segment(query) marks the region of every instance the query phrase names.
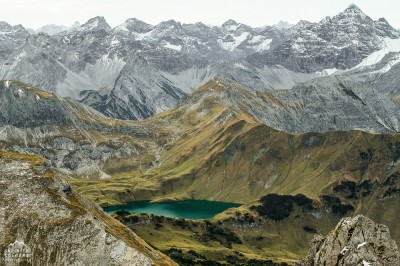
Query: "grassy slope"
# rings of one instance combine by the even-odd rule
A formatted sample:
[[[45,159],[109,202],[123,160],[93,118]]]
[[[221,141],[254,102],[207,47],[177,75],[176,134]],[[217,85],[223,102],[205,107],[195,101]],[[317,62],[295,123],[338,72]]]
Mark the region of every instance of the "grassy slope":
[[[229,255],[245,261],[253,259],[258,260],[272,260],[276,262],[285,262],[289,264],[305,256],[309,248],[308,243],[313,237],[315,233],[325,235],[331,231],[343,216],[353,216],[362,213],[367,215],[377,222],[389,225],[391,232],[391,237],[398,241],[400,237],[397,229],[400,218],[400,207],[397,203],[398,198],[381,198],[382,194],[387,188],[376,186],[370,194],[363,196],[361,192],[354,198],[348,198],[348,192],[333,192],[329,194],[340,198],[345,202],[351,204],[356,210],[342,214],[323,211],[326,207],[320,208],[318,212],[312,213],[296,206],[288,218],[278,222],[259,216],[257,212],[253,211],[246,205],[239,208],[230,209],[214,217],[210,222],[230,235],[238,237],[241,243],[234,242],[229,245],[229,240],[217,233],[211,233],[217,239],[210,239],[205,221],[183,221],[179,219],[160,218],[155,216],[139,215],[131,215],[126,218],[122,216],[117,216],[118,219],[125,223],[141,237],[165,253],[171,255],[171,248],[182,250],[184,254],[190,254],[191,249],[208,259],[229,264]],[[132,216],[140,217],[137,221],[128,220]],[[305,231],[306,227],[316,232]],[[399,179],[396,187],[400,187]],[[251,218],[247,220],[246,216]]]
[[[149,119],[152,123],[168,128],[175,133],[173,140],[162,146],[159,160],[150,154],[139,155],[136,163],[118,162],[116,166],[105,166],[112,170],[113,178],[106,180],[70,180],[79,192],[102,204],[114,204],[135,199],[174,198],[187,198],[208,199],[246,203],[256,200],[268,193],[293,194],[301,193],[314,199],[331,185],[339,180],[346,179],[358,182],[365,180],[382,180],[397,151],[392,151],[391,147],[400,141],[400,136],[393,134],[373,134],[356,131],[319,133],[291,134],[274,130],[259,122],[244,108],[239,107],[230,102],[226,94],[229,89],[214,81],[203,86],[182,106]],[[144,163],[139,168],[142,159]]]
[[[66,100],[76,116],[85,123],[112,128],[111,132],[100,132],[90,127],[83,133],[77,132],[70,124],[61,129],[61,134],[76,141],[98,145],[119,145],[124,142],[136,147],[138,152],[126,157],[114,158],[104,163],[103,170],[113,177],[102,180],[70,179],[75,191],[101,204],[115,204],[137,199],[169,200],[190,198],[228,201],[253,204],[262,196],[269,193],[288,194],[303,194],[319,202],[321,194],[333,194],[333,188],[341,180],[350,180],[359,183],[367,179],[381,184],[388,175],[399,171],[399,166],[393,163],[400,157],[400,136],[395,134],[373,134],[356,131],[319,133],[291,134],[274,130],[256,120],[247,107],[242,104],[243,97],[251,104],[259,104],[251,93],[229,83],[213,80],[199,89],[178,108],[165,112],[145,121],[135,122],[110,119],[89,110],[73,101]],[[256,256],[278,257],[282,259],[294,259],[306,253],[307,241],[312,235],[303,231],[304,224],[315,227],[319,233],[326,234],[341,217],[329,214],[320,219],[307,215],[293,216],[280,223],[267,223],[262,230],[238,230],[245,243],[234,248],[249,257]],[[399,242],[400,236],[396,229],[400,211],[395,198],[381,199],[382,190],[376,189],[373,195],[352,201],[339,194],[341,199],[355,207],[355,213],[365,213],[377,222],[385,223],[392,229],[394,238]],[[190,232],[165,225],[164,232],[177,237],[159,241],[163,236],[151,237],[159,234],[143,227],[143,238],[163,250],[175,245],[184,249]],[[206,254],[221,248],[227,251],[227,247],[218,247],[203,243],[193,243]],[[262,93],[263,103],[283,108],[279,102],[267,93]],[[225,220],[234,214],[224,213],[215,219]],[[263,236],[264,241],[254,241],[255,234]]]
[[[400,211],[395,203],[397,198],[381,199],[383,189],[376,188],[373,194],[354,200],[349,199],[344,195],[334,193],[333,188],[343,180],[354,181],[357,185],[366,180],[381,184],[387,176],[399,170],[394,163],[400,156],[400,134],[374,134],[357,131],[317,133],[291,134],[274,130],[254,119],[247,109],[229,98],[229,94],[236,89],[214,81],[207,84],[200,89],[180,107],[163,113],[148,120],[155,124],[176,131],[173,140],[162,146],[162,151],[159,159],[153,162],[151,167],[131,170],[116,170],[112,178],[107,180],[85,180],[75,179],[71,181],[80,193],[102,204],[112,204],[139,199],[165,200],[190,198],[226,201],[244,203],[248,206],[257,202],[260,197],[269,193],[288,194],[303,194],[315,200],[316,205],[321,204],[320,195],[327,194],[337,196],[345,203],[352,204],[356,210],[346,215],[362,213],[366,214],[377,222],[387,224],[392,230],[392,236],[399,242],[400,236],[396,231]],[[157,230],[150,226],[141,225],[137,227],[138,234],[155,246],[164,251],[175,246],[187,251],[191,244],[201,253],[218,260],[217,251],[221,249],[228,254],[238,250],[249,258],[260,256],[264,258],[275,258],[293,260],[305,254],[308,247],[308,241],[314,235],[304,231],[303,226],[308,225],[317,229],[318,233],[326,234],[335,226],[341,216],[327,213],[320,218],[307,214],[292,214],[288,219],[278,223],[264,221],[265,225],[262,229],[240,229],[230,228],[242,236],[244,244],[235,246],[232,250],[220,245],[199,242],[192,239],[191,232],[169,225]],[[216,218],[220,221],[233,216],[233,214],[223,214]],[[272,104],[279,106],[277,102],[266,95],[265,100]],[[256,235],[265,237],[262,241],[254,241]]]

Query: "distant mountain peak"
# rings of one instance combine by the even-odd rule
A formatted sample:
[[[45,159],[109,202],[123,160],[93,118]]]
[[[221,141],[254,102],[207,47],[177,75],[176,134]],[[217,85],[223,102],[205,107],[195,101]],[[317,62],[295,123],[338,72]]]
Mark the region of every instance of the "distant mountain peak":
[[[280,20],[277,24],[273,25],[275,27],[279,29],[287,29],[293,27],[294,25],[289,23],[286,21],[284,21]]]
[[[123,23],[115,28],[118,31],[127,31],[140,33],[144,33],[149,31],[153,29],[153,26],[145,22],[135,18],[129,18]]]
[[[13,27],[11,25],[4,21],[0,21],[0,30],[3,29],[10,29]]]
[[[350,11],[358,13],[363,13],[361,9],[356,5],[353,3],[352,5],[351,3],[345,11]]]
[[[13,33],[20,32],[24,32],[28,33],[28,31],[20,24],[13,26],[4,21],[0,21],[0,32],[6,33],[15,32]]]
[[[352,4],[348,6],[341,14],[352,15],[357,15],[363,17],[367,17],[367,15],[365,15],[361,9],[356,5],[354,4]]]
[[[295,26],[294,24],[294,28],[299,29],[297,28],[302,28],[313,25],[315,23],[305,20],[300,20]]]
[[[176,21],[172,19],[166,21],[164,21],[159,24],[174,25],[181,25],[181,23]]]
[[[81,26],[81,23],[79,21],[75,21],[70,27],[71,28],[73,28]]]
[[[103,16],[97,16],[95,17],[90,19],[84,24],[79,28],[82,30],[99,30],[103,29],[107,31],[112,29],[111,28],[110,26],[107,22]]]
[[[250,27],[247,25],[236,21],[232,19],[229,20],[222,24],[222,29],[232,33],[235,32],[251,31],[251,27]]]
[[[241,23],[239,23],[232,19],[229,19],[229,20],[223,23],[222,26],[222,27],[235,26],[239,25]]]
[[[40,28],[34,31],[36,33],[45,33],[50,35],[54,35],[59,33],[63,31],[73,29],[78,27],[82,25],[77,21],[72,24],[73,25],[68,26],[51,24],[43,26]]]
[[[0,21],[0,31],[26,31],[26,29],[20,24],[13,26],[8,23],[4,21]]]
[[[27,30],[20,24],[13,26],[13,28],[20,31],[21,30]]]
[[[383,22],[389,24],[387,20],[386,19],[382,17],[383,18],[379,18],[378,21]]]
[[[126,20],[125,23],[130,24],[145,24],[150,25],[148,24],[143,21],[136,18],[130,18]]]

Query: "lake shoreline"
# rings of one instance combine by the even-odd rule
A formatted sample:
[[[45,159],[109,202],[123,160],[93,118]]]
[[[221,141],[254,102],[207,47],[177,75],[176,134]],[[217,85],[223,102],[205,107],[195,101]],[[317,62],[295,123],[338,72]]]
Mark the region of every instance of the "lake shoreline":
[[[216,201],[198,200],[189,199],[191,200],[169,201],[156,202],[147,200],[133,201],[125,204],[114,206],[103,207],[103,210],[110,215],[117,212],[128,212],[134,214],[144,214],[162,216],[173,218],[179,218],[197,220],[209,219],[231,208],[236,208],[242,206],[242,204]]]

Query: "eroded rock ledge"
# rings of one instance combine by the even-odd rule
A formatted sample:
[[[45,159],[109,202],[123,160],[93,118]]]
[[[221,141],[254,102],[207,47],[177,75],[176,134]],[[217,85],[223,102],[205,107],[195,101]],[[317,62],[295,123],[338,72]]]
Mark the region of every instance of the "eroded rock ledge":
[[[106,214],[95,204],[83,198],[71,190],[68,184],[53,176],[51,172],[42,166],[44,159],[34,156],[10,153],[0,151],[0,265],[160,265],[176,265],[169,258],[154,250],[127,228]]]
[[[313,266],[322,265],[331,266],[329,265],[349,266],[360,265],[365,266],[376,266],[380,265],[391,266],[395,266],[400,265],[400,255],[398,247],[395,241],[391,239],[389,229],[384,225],[375,223],[370,219],[362,215],[359,215],[353,218],[343,218],[332,232],[325,237],[317,234],[311,242],[311,247],[307,257],[296,265]]]

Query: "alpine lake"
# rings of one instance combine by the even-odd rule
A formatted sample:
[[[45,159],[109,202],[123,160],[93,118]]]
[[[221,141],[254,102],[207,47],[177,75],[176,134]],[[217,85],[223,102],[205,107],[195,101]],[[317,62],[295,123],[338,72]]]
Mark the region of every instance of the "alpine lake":
[[[138,201],[134,201],[123,205],[104,207],[104,211],[110,214],[123,211],[139,214],[150,214],[174,218],[181,218],[193,220],[209,219],[227,209],[241,206],[241,204],[224,202],[200,200],[183,200],[185,201],[162,202]]]

